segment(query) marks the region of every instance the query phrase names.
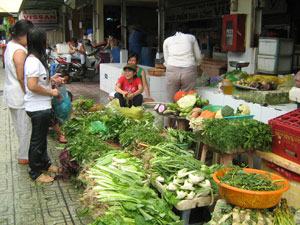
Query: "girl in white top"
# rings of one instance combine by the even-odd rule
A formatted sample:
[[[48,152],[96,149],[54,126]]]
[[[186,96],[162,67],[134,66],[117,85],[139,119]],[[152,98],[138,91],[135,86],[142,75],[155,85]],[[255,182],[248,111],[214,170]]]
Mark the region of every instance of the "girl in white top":
[[[32,127],[32,131],[29,150],[29,165],[30,169],[29,174],[32,179],[44,183],[51,182],[55,179],[53,177],[43,173],[44,171],[55,172],[55,173],[60,172],[60,168],[52,165],[47,152],[47,137],[51,116],[51,97],[60,95],[57,89],[51,89],[51,82],[61,83],[63,79],[55,75],[50,79],[47,67],[46,46],[46,33],[38,28],[34,28],[28,32],[28,56],[26,59],[24,67],[25,75],[25,87],[26,93],[24,98],[25,102],[25,110],[31,119]]]
[[[32,22],[25,20],[19,20],[13,27],[11,33],[12,39],[7,45],[4,57],[5,61],[5,71],[6,73],[4,87],[4,102],[8,107],[10,111],[15,131],[16,131],[19,143],[18,164],[28,164],[28,154],[31,131],[31,125],[30,120],[26,113],[24,109],[24,94],[25,90],[24,85],[24,64],[27,53],[27,33],[33,26]]]

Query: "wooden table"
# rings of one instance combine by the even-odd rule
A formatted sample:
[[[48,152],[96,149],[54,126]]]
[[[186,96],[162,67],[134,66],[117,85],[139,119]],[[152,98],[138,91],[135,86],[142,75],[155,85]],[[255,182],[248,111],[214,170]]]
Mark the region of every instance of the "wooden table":
[[[211,206],[215,201],[216,196],[214,196],[208,195],[210,196],[203,197],[199,197],[192,200],[183,200],[174,206],[181,214],[181,219],[183,220],[184,224],[184,225],[188,225],[191,223],[189,223],[191,211],[192,209],[202,207]],[[165,191],[163,185],[156,181],[152,181],[151,183],[162,195]]]
[[[253,168],[254,160],[253,161],[254,152],[252,151],[238,151],[231,154],[222,154],[214,152],[213,153],[213,163],[218,163],[224,165],[228,165],[232,164],[232,161],[234,157],[240,154],[247,154],[248,158],[248,166],[251,168]],[[201,153],[201,157],[200,159],[204,164],[206,160],[207,153],[209,150],[209,146],[205,144],[204,143],[202,149]],[[200,149],[197,151],[200,152]]]
[[[271,152],[267,152],[257,151],[254,153],[261,158],[267,161],[275,164],[281,167],[297,174],[300,175],[300,165],[296,163],[282,157],[278,155]]]

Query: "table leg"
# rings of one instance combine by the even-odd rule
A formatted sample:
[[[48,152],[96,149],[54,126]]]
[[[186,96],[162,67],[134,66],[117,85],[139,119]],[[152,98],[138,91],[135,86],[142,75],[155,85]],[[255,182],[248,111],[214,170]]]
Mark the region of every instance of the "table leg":
[[[217,153],[213,152],[213,156],[212,163],[214,164],[218,164],[219,162],[219,153]]]
[[[220,164],[227,165],[228,165],[232,164],[233,156],[235,155],[231,154],[222,154],[220,158]]]
[[[189,225],[189,222],[191,210],[184,210],[186,211],[182,211],[181,219],[184,221],[184,225]]]
[[[204,144],[202,150],[201,157],[200,161],[204,163],[205,163],[207,153],[208,149],[207,145]]]
[[[249,168],[253,168],[254,166],[254,161],[253,156],[254,158],[254,152],[252,151],[250,151],[247,153],[248,157],[248,164]]]
[[[198,159],[199,159],[200,148],[201,146],[201,141],[197,141],[196,144],[196,145],[195,149],[196,147],[195,152],[195,158]]]
[[[186,121],[184,120],[179,119],[178,121],[177,119],[177,129],[184,130],[186,130],[187,125],[186,127]]]

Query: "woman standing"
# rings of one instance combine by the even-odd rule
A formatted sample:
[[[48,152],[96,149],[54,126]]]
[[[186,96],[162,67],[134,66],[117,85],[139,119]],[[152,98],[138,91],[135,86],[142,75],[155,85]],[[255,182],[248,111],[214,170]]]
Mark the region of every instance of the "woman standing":
[[[178,28],[178,32],[175,33],[175,35],[169,37],[164,41],[163,46],[163,50],[166,68],[166,80],[168,99],[171,102],[175,93],[180,90],[187,91],[193,90],[195,88],[197,76],[197,66],[201,61],[201,52],[196,38],[192,35],[187,33],[187,29],[183,26]]]
[[[11,33],[12,39],[7,45],[4,58],[5,60],[5,72],[6,74],[4,86],[4,101],[9,108],[14,127],[19,141],[19,145],[18,164],[28,164],[28,153],[31,131],[31,126],[30,119],[27,115],[24,108],[24,95],[25,91],[24,82],[24,64],[27,54],[27,33],[33,26],[32,22],[25,20],[19,20],[12,28]]]
[[[51,81],[61,82],[60,78],[54,75],[50,82],[49,73],[47,67],[46,44],[46,36],[45,32],[34,27],[28,34],[28,56],[26,59],[24,68],[25,74],[25,85],[26,93],[24,98],[25,102],[25,110],[31,119],[32,129],[29,152],[29,165],[30,169],[29,174],[32,179],[44,183],[51,182],[55,179],[51,176],[44,174],[43,171],[55,172],[55,173],[59,172],[59,168],[52,165],[47,152],[47,138],[48,130],[51,118],[51,97],[60,95],[57,89],[51,89]]]

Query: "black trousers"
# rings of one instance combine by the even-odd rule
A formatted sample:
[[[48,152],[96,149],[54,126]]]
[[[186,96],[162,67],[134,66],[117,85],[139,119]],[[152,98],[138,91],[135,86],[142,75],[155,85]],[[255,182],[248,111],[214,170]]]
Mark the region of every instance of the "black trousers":
[[[39,176],[40,176],[43,170],[48,170],[51,164],[51,162],[48,156],[47,149],[47,136],[51,118],[51,109],[46,110],[31,112],[26,112],[31,119],[32,125],[32,131],[29,150],[29,165],[30,169],[29,173],[30,177],[34,180]]]
[[[117,92],[115,94],[115,99],[116,97],[119,101],[121,107],[126,107],[137,106],[141,106],[143,102],[143,98],[142,94],[137,95],[131,100],[126,101],[126,100],[123,96],[123,95]]]

